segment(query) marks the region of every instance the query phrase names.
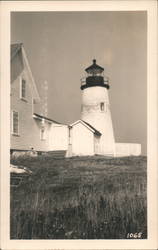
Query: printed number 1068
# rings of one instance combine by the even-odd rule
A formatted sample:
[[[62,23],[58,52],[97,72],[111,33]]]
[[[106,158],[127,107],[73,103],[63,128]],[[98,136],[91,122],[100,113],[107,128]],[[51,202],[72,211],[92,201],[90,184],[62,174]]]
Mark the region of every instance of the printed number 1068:
[[[142,232],[137,232],[139,233],[129,233],[127,234],[127,238],[133,239],[137,239],[140,238],[138,239],[142,238]]]

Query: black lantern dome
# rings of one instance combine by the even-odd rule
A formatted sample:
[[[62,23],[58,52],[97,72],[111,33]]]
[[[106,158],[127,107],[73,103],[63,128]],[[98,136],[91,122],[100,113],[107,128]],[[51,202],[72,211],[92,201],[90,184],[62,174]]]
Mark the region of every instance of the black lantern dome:
[[[94,58],[93,60],[93,64],[87,68],[85,70],[87,74],[86,80],[83,82],[82,80],[82,84],[81,88],[82,90],[89,87],[99,86],[104,87],[108,89],[109,89],[109,86],[107,76],[105,81],[103,73],[105,69],[100,66],[96,64],[96,60]]]

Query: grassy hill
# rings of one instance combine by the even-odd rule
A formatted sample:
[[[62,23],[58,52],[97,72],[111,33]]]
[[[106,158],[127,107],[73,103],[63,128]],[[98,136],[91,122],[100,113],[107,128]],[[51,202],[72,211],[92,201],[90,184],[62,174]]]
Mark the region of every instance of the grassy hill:
[[[129,237],[129,233],[141,233],[141,238],[147,238],[147,232],[146,175],[146,157],[109,158],[96,156],[92,157],[79,157],[63,159],[55,159],[51,156],[25,157],[23,156],[16,159],[12,159],[11,163],[28,167],[33,171],[32,175],[23,177],[19,186],[15,187],[11,187],[11,238],[14,239],[125,239]],[[14,173],[12,179],[16,178]]]

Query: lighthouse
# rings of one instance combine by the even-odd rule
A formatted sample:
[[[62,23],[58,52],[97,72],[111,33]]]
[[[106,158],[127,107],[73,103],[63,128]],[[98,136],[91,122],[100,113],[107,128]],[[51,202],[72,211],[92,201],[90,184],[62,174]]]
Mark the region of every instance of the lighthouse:
[[[137,156],[141,154],[141,144],[135,143],[121,143],[115,142],[114,134],[111,115],[109,98],[108,93],[110,88],[109,83],[108,77],[104,75],[104,68],[98,65],[94,58],[92,65],[85,69],[86,73],[86,77],[82,78],[81,81],[82,100],[81,109],[81,115],[80,119],[69,125],[69,134],[67,156],[98,155],[112,156],[117,157],[121,157],[133,155]]]
[[[95,58],[92,65],[85,69],[86,73],[86,77],[84,81],[81,79],[82,102],[81,109],[81,120],[92,126],[102,134],[97,141],[97,150],[98,154],[111,156],[115,154],[115,142],[112,121],[111,116],[109,99],[108,92],[110,87],[109,84],[108,77],[104,76],[104,70],[101,66],[97,65]]]

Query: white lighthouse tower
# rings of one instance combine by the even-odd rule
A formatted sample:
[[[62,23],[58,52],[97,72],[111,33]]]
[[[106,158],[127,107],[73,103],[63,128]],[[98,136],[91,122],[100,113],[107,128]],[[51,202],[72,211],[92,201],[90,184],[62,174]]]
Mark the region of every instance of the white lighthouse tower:
[[[101,134],[101,135],[98,142],[98,154],[105,155],[114,155],[115,153],[115,142],[113,129],[110,109],[110,105],[109,101],[108,92],[109,86],[107,77],[104,77],[104,68],[103,68],[96,64],[96,60],[94,58],[93,63],[90,67],[89,67],[85,69],[85,70],[87,74],[86,80],[82,83],[81,87],[82,93],[81,119],[98,130]]]

